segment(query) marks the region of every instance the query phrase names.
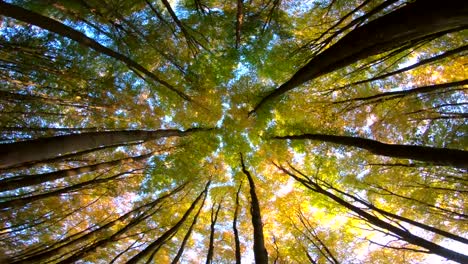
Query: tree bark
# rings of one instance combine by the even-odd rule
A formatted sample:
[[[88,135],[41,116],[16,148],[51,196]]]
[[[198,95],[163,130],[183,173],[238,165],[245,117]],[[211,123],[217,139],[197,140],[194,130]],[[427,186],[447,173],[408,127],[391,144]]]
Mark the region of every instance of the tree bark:
[[[215,227],[220,209],[221,207],[221,203],[220,201],[217,208],[215,212],[215,204],[213,204],[211,211],[211,218],[210,231],[209,244],[206,262],[206,264],[211,264],[212,262],[213,257],[214,253],[214,241]]]
[[[404,240],[414,245],[427,249],[428,253],[432,253],[460,263],[468,263],[468,256],[446,248],[418,236],[412,234],[406,230],[397,227],[382,220],[375,216],[370,214],[358,207],[329,192],[313,181],[309,179],[303,179],[283,167],[275,165],[286,174],[289,175],[301,183],[307,188],[315,192],[322,194],[355,213],[364,219],[370,224],[389,231]]]
[[[240,182],[239,187],[236,193],[235,204],[235,209],[233,219],[233,229],[235,241],[235,248],[236,264],[241,264],[241,253],[240,244],[239,233],[237,227],[237,220],[239,209],[239,195],[241,190],[242,184],[242,180],[241,183]]]
[[[344,100],[338,101],[333,102],[333,104],[338,104],[355,101],[364,101],[364,104],[373,104],[394,99],[401,98],[409,95],[416,94],[430,93],[439,90],[451,87],[463,86],[468,84],[468,80],[461,80],[463,81],[458,81],[446,83],[430,85],[426,86],[418,87],[399,91],[385,92],[378,94],[370,96],[353,98]]]
[[[171,264],[177,264],[181,257],[185,249],[185,246],[190,236],[197,221],[203,207],[205,203],[206,197],[205,195],[204,197],[198,211],[197,212],[185,236],[184,237],[180,247],[176,255],[172,261]]]
[[[147,159],[153,155],[153,153],[148,153],[148,154],[120,159],[81,167],[57,171],[42,174],[32,175],[23,175],[4,179],[0,181],[0,192],[6,191],[19,188],[35,185],[67,177],[71,177],[86,173],[100,170],[109,169],[115,166],[135,162],[139,162]]]
[[[4,144],[0,144],[0,169],[16,166],[23,163],[38,161],[44,160],[68,154],[87,150],[104,146],[136,142],[144,142],[164,137],[181,137],[203,129],[194,128],[183,131],[173,129],[165,130],[144,131],[142,130],[91,132],[43,138],[32,140]]]
[[[418,62],[406,67],[371,78],[355,82],[352,83],[341,87],[336,88],[335,90],[340,90],[351,86],[358,85],[374,81],[383,79],[394,75],[408,71],[409,71],[418,67],[422,66],[441,60],[445,59],[468,50],[468,45],[465,45],[458,48],[451,50],[445,52],[439,55],[426,59],[421,60]]]
[[[447,0],[443,4],[437,0],[416,0],[394,11],[353,30],[333,45],[315,57],[308,63],[294,74],[292,78],[263,98],[254,108],[251,113],[255,112],[266,103],[293,89],[306,82],[349,65],[362,59],[375,55],[406,45],[410,47],[411,43],[420,41],[442,32],[460,30],[468,26],[468,5],[462,0]]]
[[[150,244],[144,249],[127,261],[127,264],[135,264],[137,263],[146,256],[151,253],[154,255],[156,250],[163,244],[171,237],[176,233],[189,216],[202,196],[206,196],[207,191],[209,186],[211,182],[209,181],[205,187],[205,188],[197,197],[194,201],[189,208],[178,222],[168,230],[152,243]]]
[[[99,179],[95,179],[76,184],[63,188],[57,190],[44,193],[36,195],[19,198],[5,201],[0,203],[0,213],[4,208],[20,207],[24,206],[24,205],[51,197],[79,190],[85,188],[89,188],[89,186],[108,182],[114,180],[123,175],[130,173],[137,170],[142,170],[140,169],[133,169],[133,170],[120,173],[107,178]]]
[[[84,34],[62,23],[50,18],[44,16],[21,7],[6,3],[2,0],[0,0],[0,14],[9,17],[37,26],[73,40],[77,42],[81,45],[111,57],[126,64],[131,70],[141,72],[153,80],[161,84],[170,90],[174,92],[179,96],[187,101],[191,101],[190,97],[167,82],[158,77],[147,69],[130,58],[100,44],[96,41],[88,37]]]
[[[334,143],[342,145],[355,147],[367,150],[373,154],[397,158],[418,160],[419,161],[423,161],[434,165],[449,166],[466,169],[468,168],[468,151],[456,149],[430,147],[413,145],[391,144],[384,143],[374,140],[364,138],[347,136],[340,136],[321,134],[305,134],[301,135],[274,137],[277,139],[306,139]]]
[[[44,261],[50,258],[67,251],[74,245],[87,241],[93,238],[100,238],[100,232],[105,231],[114,226],[121,223],[134,215],[134,218],[127,225],[109,237],[98,241],[91,247],[89,247],[84,250],[77,252],[65,260],[71,262],[83,258],[88,254],[97,248],[111,241],[124,232],[121,230],[127,230],[131,227],[144,220],[144,216],[153,208],[167,198],[182,190],[186,186],[186,182],[182,184],[170,192],[163,195],[151,202],[138,207],[93,231],[60,246],[39,254],[27,258],[13,263],[17,264],[36,263]],[[140,213],[144,210],[144,213],[137,215]]]
[[[433,232],[434,233],[460,242],[468,245],[468,239],[462,237],[440,229],[421,223],[399,215],[388,212],[375,206],[371,203],[363,200],[355,196],[342,191],[327,184],[328,188],[340,193],[347,197],[348,197],[383,215],[399,220],[418,227],[427,231]]]
[[[242,172],[247,176],[249,183],[250,187],[251,203],[251,207],[252,223],[254,231],[254,242],[253,249],[255,257],[255,264],[268,264],[268,253],[264,245],[263,225],[261,217],[261,213],[258,198],[256,194],[254,181],[250,173],[246,168],[243,159],[242,153],[240,153],[241,167],[242,165]]]
[[[236,21],[236,31],[235,33],[236,37],[235,48],[238,49],[239,49],[241,40],[241,33],[243,21],[243,0],[237,0],[237,4]]]

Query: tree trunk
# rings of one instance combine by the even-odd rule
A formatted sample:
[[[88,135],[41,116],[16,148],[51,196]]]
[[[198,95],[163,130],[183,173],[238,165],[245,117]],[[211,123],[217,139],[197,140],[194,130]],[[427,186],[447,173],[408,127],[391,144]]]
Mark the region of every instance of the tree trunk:
[[[0,212],[6,208],[21,207],[30,203],[45,199],[51,197],[58,196],[62,194],[73,192],[85,188],[89,188],[89,186],[95,185],[108,182],[114,180],[119,177],[128,173],[132,173],[133,171],[142,170],[140,169],[133,169],[133,170],[120,173],[107,178],[99,179],[95,179],[87,181],[53,191],[36,195],[19,198],[5,201],[0,203]]]
[[[144,249],[127,261],[127,264],[135,264],[137,263],[151,252],[153,256],[156,250],[162,245],[171,237],[176,233],[189,216],[202,196],[206,196],[207,191],[209,186],[211,182],[209,181],[205,187],[205,188],[197,197],[194,201],[189,208],[178,222],[168,230],[152,243],[150,244]]]
[[[99,238],[101,237],[100,232],[108,230],[117,224],[120,224],[131,216],[136,215],[126,226],[108,238],[99,241],[93,244],[93,246],[84,250],[77,252],[66,260],[71,262],[83,258],[90,252],[93,252],[95,249],[104,245],[104,241],[111,241],[119,235],[123,233],[122,230],[127,230],[144,219],[144,215],[148,213],[154,207],[165,199],[182,190],[186,186],[186,182],[170,192],[161,196],[157,199],[151,202],[136,208],[114,220],[104,225],[99,228],[76,239],[60,246],[39,254],[27,258],[13,263],[17,264],[34,263],[39,263],[64,252],[69,251],[70,247],[89,240]],[[142,212],[145,209],[145,213],[138,215],[137,214]]]
[[[390,144],[382,143],[378,141],[364,138],[347,136],[340,136],[321,134],[305,134],[301,135],[274,137],[278,139],[306,139],[329,142],[347,146],[355,147],[367,150],[373,154],[404,159],[410,159],[422,161],[435,165],[448,166],[467,169],[468,167],[468,151],[455,149],[441,148],[422,146],[412,145]]]
[[[324,195],[357,214],[368,222],[368,223],[389,231],[404,240],[414,245],[427,249],[429,253],[433,253],[453,261],[461,263],[468,263],[468,256],[446,248],[425,239],[412,234],[408,231],[397,227],[382,220],[375,216],[370,214],[358,207],[329,192],[316,183],[308,179],[303,179],[282,167],[281,166],[277,166],[280,170],[289,175],[304,185],[304,186],[313,191]]]
[[[220,209],[221,207],[221,203],[220,201],[217,208],[215,212],[215,204],[213,204],[211,211],[211,216],[210,233],[209,244],[206,262],[206,264],[211,264],[212,262],[213,257],[214,253],[214,241],[215,227]]]
[[[241,264],[241,253],[240,244],[239,233],[237,227],[237,220],[239,209],[239,195],[241,190],[242,184],[242,180],[241,183],[240,182],[239,187],[236,193],[235,206],[235,208],[233,220],[233,229],[235,241],[235,248],[236,264]]]
[[[77,152],[83,151],[104,146],[115,145],[125,143],[140,142],[144,142],[164,137],[170,137],[174,136],[178,137],[185,136],[193,132],[203,130],[194,128],[184,131],[171,129],[165,130],[143,131],[144,130],[122,131],[88,132],[79,134],[75,134],[43,138],[32,140],[3,144],[0,145],[0,168],[6,168],[16,166],[23,163],[39,161]]]
[[[292,78],[266,96],[256,105],[251,113],[255,112],[267,102],[272,100],[306,82],[349,65],[362,59],[375,55],[406,45],[411,46],[411,44],[428,38],[435,34],[456,30],[460,30],[468,26],[468,6],[464,0],[448,0],[442,3],[437,0],[416,0],[395,11],[373,20],[366,24],[353,30],[333,45],[315,57],[308,63],[294,74]]]
[[[250,187],[251,203],[251,207],[252,223],[254,230],[254,243],[253,247],[255,258],[255,264],[268,264],[268,254],[264,244],[263,225],[261,217],[261,213],[258,199],[256,194],[254,181],[249,171],[245,167],[245,166],[241,152],[240,157],[242,169],[243,173],[247,176],[249,183]]]
[[[130,58],[120,53],[114,51],[100,44],[96,41],[88,37],[84,34],[62,23],[50,18],[41,15],[21,7],[6,3],[4,1],[0,0],[0,14],[9,17],[31,24],[58,34],[78,42],[81,45],[111,57],[126,64],[131,70],[141,72],[153,80],[163,85],[170,90],[174,92],[182,98],[188,101],[191,101],[190,97],[167,82],[158,77],[147,69]]]
[[[139,162],[147,159],[153,155],[153,153],[148,153],[148,154],[116,160],[81,167],[41,174],[33,175],[23,175],[4,179],[0,181],[0,192],[39,184],[67,177],[71,177],[86,173],[100,170],[109,169],[115,166],[135,162]]]
[[[241,33],[243,21],[243,0],[237,0],[237,4],[236,21],[236,37],[235,48],[238,49],[240,48],[241,37]]]
[[[199,209],[194,217],[194,218],[185,236],[184,237],[180,247],[176,255],[171,263],[172,264],[177,264],[181,257],[185,249],[185,246],[190,236],[197,221],[201,211],[205,203],[206,197],[205,195],[204,197],[201,204]]]
[[[423,223],[418,222],[405,217],[388,212],[379,208],[375,206],[371,203],[361,199],[353,195],[346,193],[327,184],[327,187],[348,197],[356,201],[381,214],[407,223],[418,227],[425,230],[460,242],[468,245],[468,239],[465,238],[440,229],[429,226]]]
[[[363,80],[355,82],[335,89],[336,90],[340,90],[351,86],[358,85],[386,78],[403,72],[409,71],[418,67],[433,63],[434,62],[445,59],[463,52],[467,50],[468,50],[468,45],[465,45],[458,48],[451,50],[445,52],[439,55],[426,59],[421,60],[411,65],[397,70],[368,79]]]
[[[355,101],[363,101],[365,102],[359,106],[361,106],[364,104],[373,104],[394,99],[405,97],[409,95],[415,94],[419,94],[430,93],[439,90],[451,87],[463,86],[468,84],[468,80],[459,81],[439,84],[425,86],[408,89],[399,91],[385,92],[378,94],[370,96],[353,98],[344,100],[338,101],[333,102],[333,104],[338,104]]]

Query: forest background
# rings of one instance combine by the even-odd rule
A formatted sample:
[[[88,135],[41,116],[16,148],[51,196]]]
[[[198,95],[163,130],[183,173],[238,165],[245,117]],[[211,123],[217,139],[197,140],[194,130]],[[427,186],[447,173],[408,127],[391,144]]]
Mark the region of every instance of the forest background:
[[[182,0],[178,1],[122,0],[30,0],[0,1],[0,260],[6,263],[300,263],[468,263],[467,185],[468,155],[466,84],[468,5],[461,0],[358,0],[295,1],[291,0]]]

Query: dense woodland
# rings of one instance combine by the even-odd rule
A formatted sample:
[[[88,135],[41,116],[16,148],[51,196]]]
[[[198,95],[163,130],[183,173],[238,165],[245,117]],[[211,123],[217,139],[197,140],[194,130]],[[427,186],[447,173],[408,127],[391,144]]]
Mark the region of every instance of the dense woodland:
[[[0,0],[0,263],[234,263],[468,263],[468,97],[468,6],[465,0],[160,0]]]

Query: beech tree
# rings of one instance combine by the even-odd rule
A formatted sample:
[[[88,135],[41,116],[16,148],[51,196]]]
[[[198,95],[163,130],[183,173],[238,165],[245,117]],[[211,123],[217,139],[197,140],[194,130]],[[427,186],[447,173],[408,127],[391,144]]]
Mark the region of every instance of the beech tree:
[[[388,263],[468,263],[467,195],[468,141],[466,88],[468,84],[466,32],[468,25],[468,5],[462,0],[335,0],[313,1],[275,0],[270,1],[166,0],[78,0],[60,1],[0,0],[0,263]]]

